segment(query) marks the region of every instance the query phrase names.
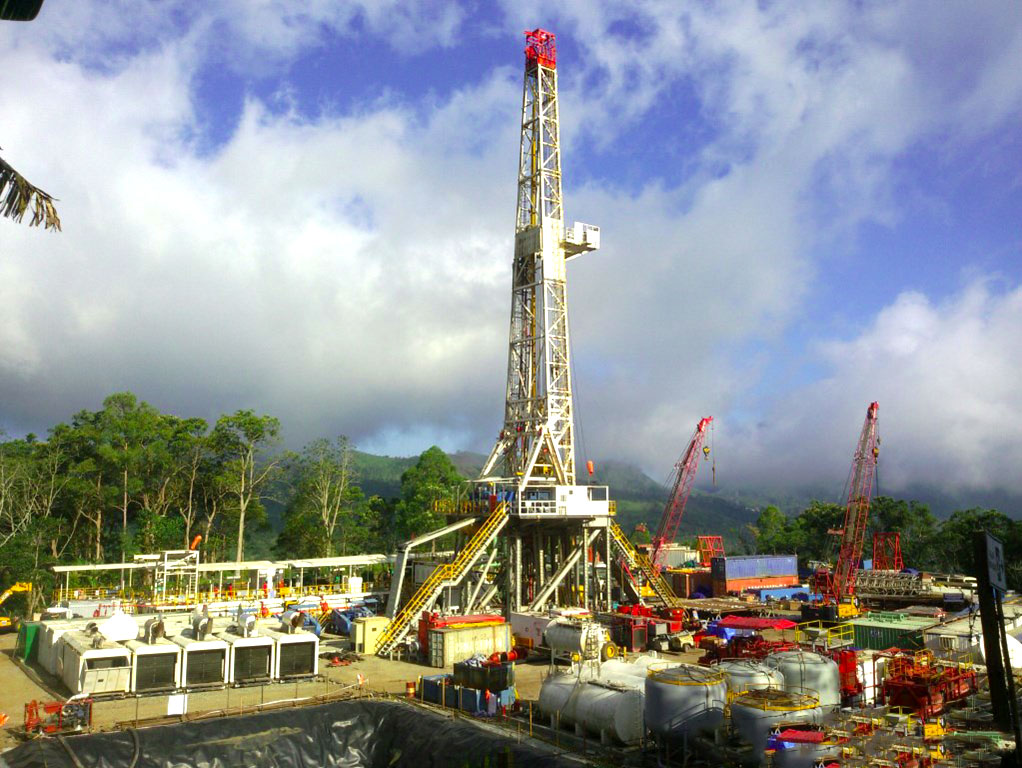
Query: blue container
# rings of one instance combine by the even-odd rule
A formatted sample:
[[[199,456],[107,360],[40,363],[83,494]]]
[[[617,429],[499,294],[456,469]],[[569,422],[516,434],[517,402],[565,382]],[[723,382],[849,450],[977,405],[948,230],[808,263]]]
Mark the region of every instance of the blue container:
[[[808,598],[808,590],[800,586],[794,587],[786,587],[764,588],[757,591],[760,601],[766,602],[769,599],[783,600],[781,599],[789,599],[801,595]]]
[[[718,580],[747,579],[777,576],[795,576],[798,572],[796,555],[750,555],[713,558],[711,562],[711,578]]]

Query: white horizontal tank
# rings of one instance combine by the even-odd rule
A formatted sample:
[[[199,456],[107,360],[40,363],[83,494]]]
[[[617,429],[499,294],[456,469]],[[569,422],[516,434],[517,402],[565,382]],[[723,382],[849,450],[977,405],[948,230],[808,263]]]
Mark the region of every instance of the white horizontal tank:
[[[718,727],[722,723],[726,701],[726,686],[723,672],[717,669],[688,664],[680,664],[660,669],[654,665],[649,669],[645,684],[645,719],[647,727],[660,737],[675,738]]]
[[[779,671],[783,676],[785,689],[791,692],[807,692],[817,697],[820,705],[825,711],[840,706],[841,700],[840,675],[837,664],[831,659],[814,652],[798,650],[775,652],[764,659],[765,664]]]
[[[541,711],[550,718],[551,728],[566,724],[575,726],[577,732],[584,731],[599,735],[603,743],[614,741],[627,745],[637,744],[644,734],[643,715],[643,692],[637,686],[606,680],[581,680],[572,674],[552,675],[544,681],[540,691],[539,706]]]

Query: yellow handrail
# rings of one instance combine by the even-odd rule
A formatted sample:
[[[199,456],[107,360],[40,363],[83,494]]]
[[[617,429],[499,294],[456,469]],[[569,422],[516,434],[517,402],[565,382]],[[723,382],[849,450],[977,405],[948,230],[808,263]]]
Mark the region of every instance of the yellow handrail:
[[[507,503],[501,503],[493,511],[463,549],[458,554],[452,563],[438,565],[426,580],[386,627],[377,644],[378,652],[385,653],[404,631],[417,613],[422,609],[444,583],[460,577],[468,565],[487,544],[492,536],[507,520]]]
[[[647,557],[634,548],[622,529],[614,520],[609,521],[612,537],[625,554],[631,565],[639,569],[655,593],[669,606],[676,606],[678,599],[669,584],[653,566]]]

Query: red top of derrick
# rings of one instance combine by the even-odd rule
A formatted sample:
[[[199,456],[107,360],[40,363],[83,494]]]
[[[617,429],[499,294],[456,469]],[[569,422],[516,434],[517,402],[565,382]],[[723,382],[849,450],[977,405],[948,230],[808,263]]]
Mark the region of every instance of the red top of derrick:
[[[540,28],[525,32],[527,44],[525,50],[527,63],[537,62],[542,66],[550,68],[556,68],[556,48],[555,35]]]

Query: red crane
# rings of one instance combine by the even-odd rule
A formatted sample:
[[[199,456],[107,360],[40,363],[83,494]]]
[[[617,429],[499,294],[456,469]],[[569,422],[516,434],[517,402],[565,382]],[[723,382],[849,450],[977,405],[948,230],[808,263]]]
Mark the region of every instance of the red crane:
[[[701,448],[704,455],[708,455],[709,447],[703,445],[708,427],[712,421],[712,417],[705,417],[698,422],[693,436],[686,450],[675,466],[675,474],[673,488],[656,533],[651,542],[650,560],[656,570],[661,570],[666,545],[673,543],[696,475]]]
[[[873,483],[876,471],[880,442],[877,431],[877,419],[878,403],[874,402],[869,405],[852,464],[850,482],[843,527],[829,532],[840,537],[840,543],[837,561],[832,571],[817,572],[817,588],[821,590],[828,602],[839,606],[837,614],[841,615],[841,606],[851,604],[855,593],[855,586],[866,533]]]

